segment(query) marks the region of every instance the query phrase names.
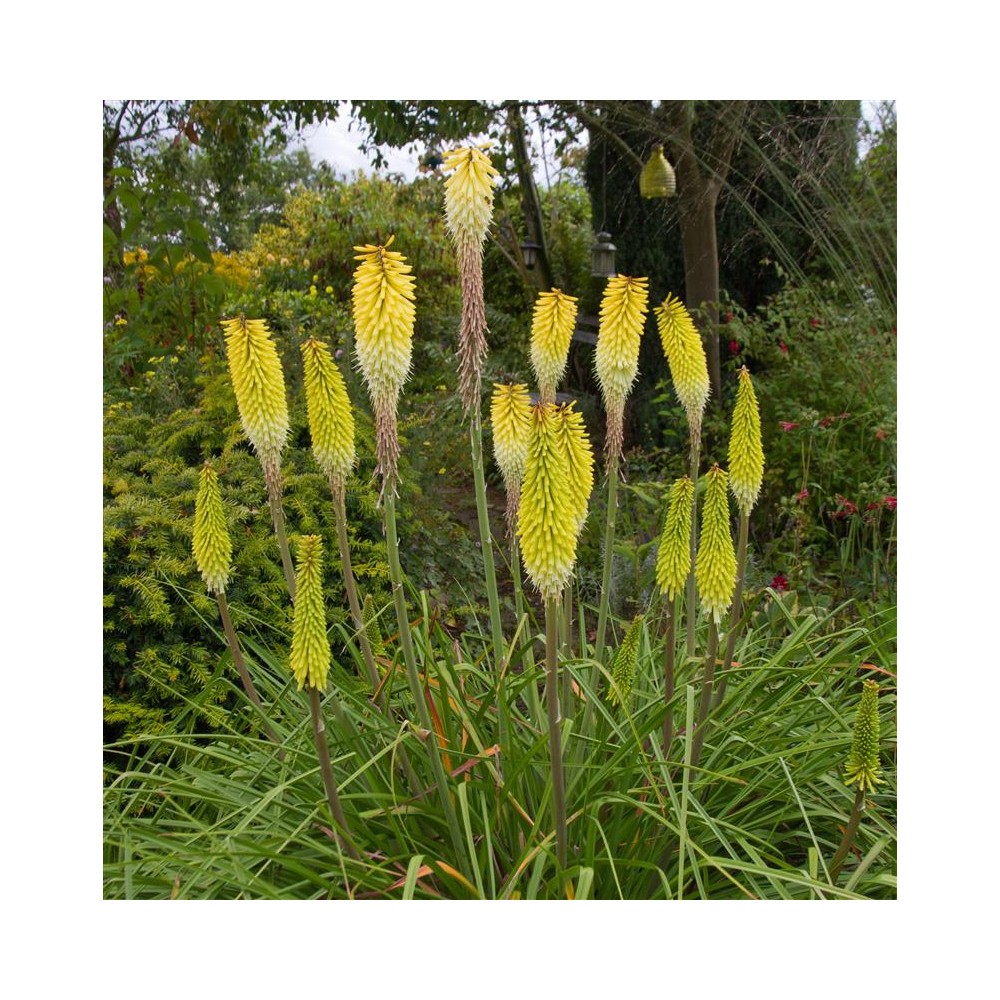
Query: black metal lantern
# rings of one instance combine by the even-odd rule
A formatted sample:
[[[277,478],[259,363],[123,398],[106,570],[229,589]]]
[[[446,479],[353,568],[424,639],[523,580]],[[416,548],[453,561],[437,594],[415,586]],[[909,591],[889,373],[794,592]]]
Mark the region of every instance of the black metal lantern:
[[[611,234],[603,231],[597,234],[596,238],[597,242],[591,247],[591,275],[597,277],[610,277],[616,275],[615,256],[616,247],[610,242]]]
[[[537,262],[538,252],[540,249],[540,245],[530,240],[526,240],[520,244],[520,248],[526,270],[533,270]]]

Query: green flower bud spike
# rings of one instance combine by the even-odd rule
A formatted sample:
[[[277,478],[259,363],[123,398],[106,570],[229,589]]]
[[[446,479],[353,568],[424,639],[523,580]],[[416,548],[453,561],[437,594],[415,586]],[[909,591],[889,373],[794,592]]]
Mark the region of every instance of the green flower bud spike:
[[[736,580],[736,557],[730,527],[726,472],[716,465],[706,474],[706,491],[699,546],[695,566],[695,576],[702,607],[718,625],[731,602]]]
[[[880,726],[878,706],[879,683],[866,678],[863,683],[863,688],[855,719],[852,745],[845,769],[845,784],[856,784],[860,792],[874,792],[876,784],[881,782],[881,770],[879,760],[879,747]]]
[[[743,365],[738,374],[737,396],[733,414],[728,456],[730,489],[742,514],[747,516],[756,502],[761,488],[764,466],[759,408],[749,371]]]
[[[304,383],[313,454],[317,462],[335,489],[342,488],[355,462],[355,425],[350,401],[342,375],[333,361],[328,346],[313,337],[301,344],[304,368]]]
[[[301,537],[299,542],[293,627],[290,667],[300,690],[306,685],[319,691],[325,689],[331,658],[331,652],[327,634],[322,578],[323,563],[321,538],[315,534]]]
[[[231,570],[232,546],[226,523],[225,514],[217,474],[207,462],[201,470],[195,505],[193,535],[193,552],[197,567],[202,576],[209,594],[224,594]]]
[[[520,489],[526,465],[531,426],[531,401],[525,384],[494,384],[491,405],[491,421],[493,436],[494,457],[501,472],[507,494],[506,519],[508,536],[512,537],[516,529],[516,520]]]
[[[690,539],[695,487],[691,479],[686,476],[676,480],[670,490],[667,512],[658,550],[656,569],[656,579],[661,591],[671,604],[684,587],[691,569]]]
[[[362,608],[362,615],[364,627],[370,646],[375,656],[384,657],[386,652],[378,621],[373,598],[370,593],[365,596]]]
[[[538,386],[541,402],[555,403],[557,385],[564,376],[568,359],[568,354],[577,315],[577,298],[567,295],[561,289],[555,288],[550,291],[539,293],[534,306],[530,347],[530,358]]]
[[[635,678],[643,620],[643,614],[637,614],[628,628],[618,649],[615,653],[612,663],[612,684],[607,694],[607,700],[612,704],[627,704]]]

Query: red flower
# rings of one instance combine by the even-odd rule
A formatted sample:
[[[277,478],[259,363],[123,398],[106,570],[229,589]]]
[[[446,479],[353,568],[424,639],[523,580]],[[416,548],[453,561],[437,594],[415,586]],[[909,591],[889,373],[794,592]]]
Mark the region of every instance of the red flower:
[[[834,421],[835,418],[832,416],[827,416],[819,420],[819,426],[826,428],[830,427]]]
[[[885,430],[881,428],[876,430],[874,437],[875,436],[877,440],[881,441],[885,440],[887,435]]]
[[[735,355],[740,352],[740,345],[738,341],[732,338],[729,343],[729,347],[731,354]]]
[[[812,329],[818,329],[821,325],[820,319],[813,317],[809,319],[809,324]]]
[[[788,348],[785,342],[782,339],[779,343],[779,347],[782,353],[787,354],[788,352]]]
[[[788,590],[789,581],[783,574],[776,574],[773,578],[770,584],[770,588],[778,592],[783,592]]]
[[[733,321],[733,315],[731,311],[727,311],[725,314],[725,323],[729,323]]]
[[[897,498],[894,496],[885,496],[882,501],[885,507],[895,512],[897,505]]]
[[[839,508],[831,513],[831,517],[837,519],[841,519],[858,513],[858,508],[853,502],[838,494],[835,498]]]
[[[797,502],[802,503],[806,501],[809,496],[809,492],[807,488],[804,488],[796,494],[794,498]]]
[[[785,421],[779,421],[779,426],[781,430],[787,432],[792,430],[798,427],[800,425],[798,423]]]
[[[866,511],[870,511],[879,509],[882,505],[881,502],[872,502],[866,505]]]

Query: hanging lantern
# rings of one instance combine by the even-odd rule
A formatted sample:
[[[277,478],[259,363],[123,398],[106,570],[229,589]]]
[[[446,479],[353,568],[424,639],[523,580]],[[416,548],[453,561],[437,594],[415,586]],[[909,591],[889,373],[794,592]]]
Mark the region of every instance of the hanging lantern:
[[[524,263],[525,268],[530,271],[536,266],[540,245],[528,239],[523,242],[519,245]]]
[[[674,171],[670,164],[664,156],[662,144],[656,143],[653,148],[651,155],[641,171],[639,182],[641,196],[645,198],[668,198],[674,196],[676,192],[676,179]]]
[[[610,242],[611,234],[602,231],[597,234],[596,238],[597,242],[591,247],[591,274],[595,277],[612,277],[616,275],[615,255],[616,247]]]

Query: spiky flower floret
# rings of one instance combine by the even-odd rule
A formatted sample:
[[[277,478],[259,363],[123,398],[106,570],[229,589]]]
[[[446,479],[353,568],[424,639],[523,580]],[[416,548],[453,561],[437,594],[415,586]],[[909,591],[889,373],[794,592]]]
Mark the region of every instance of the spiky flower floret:
[[[362,610],[362,619],[366,635],[373,654],[377,657],[385,656],[385,648],[378,622],[374,601],[370,593],[365,595]]]
[[[556,599],[571,576],[576,556],[576,512],[566,453],[558,431],[560,421],[554,404],[538,404],[533,407],[529,448],[518,512],[518,536],[526,572],[545,600]]]
[[[270,489],[280,488],[280,456],[288,435],[289,423],[282,366],[274,343],[270,337],[266,322],[261,319],[247,319],[242,316],[221,322],[225,335],[229,368],[242,426],[262,464]]]
[[[735,585],[737,562],[731,533],[726,472],[716,465],[706,473],[706,488],[701,530],[695,568],[695,579],[702,607],[719,624],[722,616],[730,606]]]
[[[565,294],[561,289],[555,288],[547,292],[540,292],[534,305],[530,347],[530,357],[542,402],[554,402],[557,386],[565,372],[572,335],[575,328],[578,298]]]
[[[217,475],[212,466],[206,463],[201,470],[195,504],[193,534],[193,552],[196,564],[210,594],[224,594],[231,569],[232,547],[226,523],[225,513]]]
[[[323,556],[320,535],[301,536],[298,547],[298,560],[296,580],[296,594],[293,612],[293,634],[290,658],[290,666],[299,689],[306,685],[321,691],[325,688],[331,656],[327,633],[322,584]]]
[[[692,436],[696,442],[700,439],[702,416],[710,391],[710,384],[706,357],[701,338],[690,315],[682,302],[669,293],[662,303],[654,309],[663,350],[669,365],[673,386],[678,399],[685,408]]]
[[[333,360],[327,345],[311,337],[301,345],[304,364],[304,383],[313,454],[318,464],[333,484],[341,489],[355,461],[354,419],[344,380]]]
[[[486,235],[493,213],[493,190],[497,181],[498,173],[483,149],[489,147],[487,143],[484,147],[464,147],[445,152],[443,169],[447,176],[445,182],[445,205],[447,226],[457,243],[468,242],[480,247]]]
[[[880,725],[878,707],[879,683],[866,678],[863,683],[863,688],[855,719],[852,744],[845,770],[845,783],[849,785],[856,783],[862,792],[874,792],[875,785],[881,782],[881,769],[879,761],[879,747]]]
[[[582,416],[575,408],[575,401],[557,408],[559,437],[566,456],[570,487],[570,497],[575,517],[575,528],[578,538],[586,520],[588,505],[594,482],[594,461],[592,448]]]
[[[764,466],[759,408],[749,371],[743,365],[738,374],[737,396],[733,414],[728,456],[730,489],[742,514],[748,515],[756,502],[761,488]]]
[[[507,496],[506,515],[508,536],[512,535],[515,529],[520,489],[527,457],[531,425],[531,403],[526,384],[494,384],[491,406],[491,422],[493,434],[494,455],[504,482]]]
[[[354,273],[352,295],[357,360],[371,398],[376,420],[376,446],[378,465],[384,483],[394,484],[399,451],[396,423],[396,409],[400,390],[410,371],[415,310],[414,280],[410,273],[412,269],[402,254],[388,249],[395,237],[390,237],[384,245],[367,245],[354,247],[358,254],[355,259],[361,261]]]
[[[620,454],[623,442],[623,421],[625,400],[638,372],[639,345],[648,306],[648,279],[617,275],[609,279],[600,305],[598,338],[595,360],[595,369],[604,400],[607,416],[607,429],[605,450],[608,457]]]
[[[614,654],[612,666],[612,675],[613,683],[608,690],[607,699],[611,704],[626,704],[634,682],[644,615],[638,613],[626,631],[621,644]]]
[[[658,550],[656,569],[656,580],[662,593],[672,602],[678,593],[682,592],[689,576],[691,565],[691,531],[695,490],[693,481],[686,476],[675,480],[670,490],[667,512]]]

